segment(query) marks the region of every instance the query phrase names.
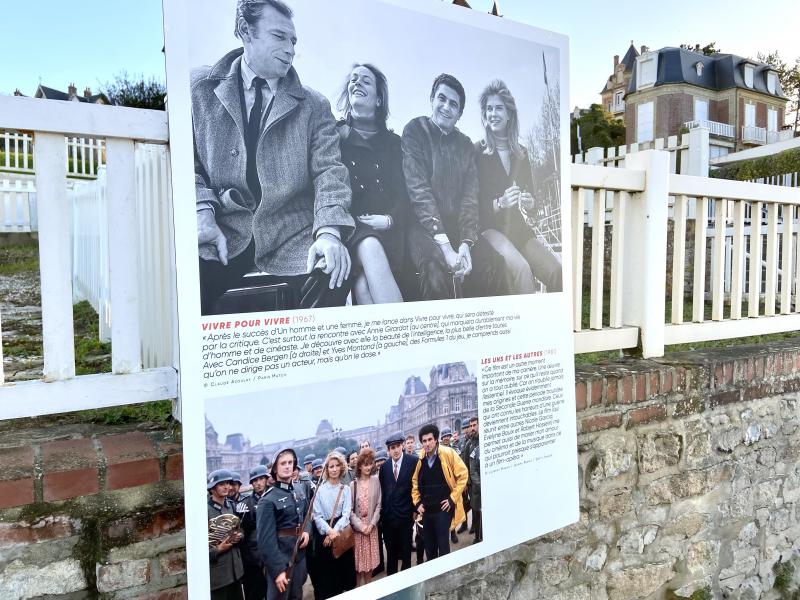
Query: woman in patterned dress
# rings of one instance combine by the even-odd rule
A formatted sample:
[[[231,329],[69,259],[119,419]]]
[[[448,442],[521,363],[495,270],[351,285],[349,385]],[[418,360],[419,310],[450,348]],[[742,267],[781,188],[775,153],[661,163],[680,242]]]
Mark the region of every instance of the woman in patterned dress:
[[[356,465],[357,478],[350,484],[353,499],[353,510],[350,517],[350,522],[354,531],[355,566],[356,570],[357,586],[368,584],[371,580],[373,571],[378,565],[380,561],[378,533],[377,526],[380,518],[381,504],[381,489],[377,475],[372,475],[375,462],[375,452],[369,448],[363,448],[359,454]]]

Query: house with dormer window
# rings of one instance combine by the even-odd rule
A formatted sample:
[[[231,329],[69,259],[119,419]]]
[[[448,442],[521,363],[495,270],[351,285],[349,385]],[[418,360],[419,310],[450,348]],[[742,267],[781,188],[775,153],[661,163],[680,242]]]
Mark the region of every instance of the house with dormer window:
[[[719,53],[707,56],[698,49],[666,47],[659,50],[643,52],[637,57],[625,97],[626,143],[645,143],[675,135],[697,127],[708,128],[710,136],[710,159],[751,147],[780,141],[792,132],[782,131],[788,98],[783,94],[777,71],[770,65],[731,54]]]
[[[90,88],[86,87],[82,95],[78,94],[77,88],[73,82],[68,87],[67,92],[62,91],[39,84],[34,95],[35,98],[44,99],[80,102],[94,104],[99,104],[110,105],[111,103],[106,95],[102,93],[97,94],[93,94]],[[23,94],[17,89],[14,93],[15,96],[22,96]]]
[[[607,80],[601,94],[601,106],[616,119],[624,120],[625,108],[625,98],[635,67],[637,58],[640,54],[631,41],[629,48],[621,60],[619,55],[614,55],[613,71]],[[641,46],[641,52],[645,52],[649,49],[645,46]]]

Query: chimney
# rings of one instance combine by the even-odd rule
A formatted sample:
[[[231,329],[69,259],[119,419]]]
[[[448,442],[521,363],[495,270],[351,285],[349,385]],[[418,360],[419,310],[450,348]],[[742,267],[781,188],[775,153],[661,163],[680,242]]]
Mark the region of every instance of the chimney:
[[[696,44],[694,50],[696,53],[700,53],[701,52],[700,43]]]
[[[23,96],[22,92],[17,88],[16,88],[13,94],[15,96]]]
[[[644,54],[645,53],[649,50],[647,46],[643,45],[640,48],[640,54]]]
[[[620,59],[619,55],[615,55],[614,58],[614,70],[615,68],[615,71],[619,64],[619,59]]]
[[[91,97],[92,93],[90,88],[87,86],[84,91],[83,94],[84,98],[87,98]]]
[[[77,94],[77,89],[74,83],[70,83],[68,89],[68,94],[69,98],[74,98]]]

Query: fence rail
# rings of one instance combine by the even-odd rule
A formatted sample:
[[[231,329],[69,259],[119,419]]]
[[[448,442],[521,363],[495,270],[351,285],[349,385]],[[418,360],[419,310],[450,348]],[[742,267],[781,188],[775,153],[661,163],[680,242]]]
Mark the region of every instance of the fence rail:
[[[0,177],[0,233],[21,232],[37,232],[36,192],[34,182],[30,180],[13,179]]]
[[[168,140],[167,113],[125,108],[0,96],[0,129],[32,131],[38,220],[44,359],[43,378],[39,381],[5,385],[0,371],[0,415],[2,419],[173,398],[177,396],[177,372],[171,355],[154,369],[144,364],[142,349],[143,330],[140,310],[143,293],[139,275],[139,248],[140,225],[137,215],[136,145],[145,142],[166,144]],[[75,376],[75,368],[72,310],[72,270],[65,267],[65,260],[72,252],[72,208],[67,187],[67,146],[64,137],[107,138],[106,225],[113,234],[108,237],[109,306],[111,311],[112,373],[92,376]],[[174,291],[166,289],[164,304],[170,312]]]
[[[105,140],[87,137],[65,136],[65,141],[67,148],[67,173],[70,178],[97,178],[99,168],[105,164]],[[20,174],[35,174],[33,142],[33,136],[27,132],[5,130],[0,133],[0,172]]]

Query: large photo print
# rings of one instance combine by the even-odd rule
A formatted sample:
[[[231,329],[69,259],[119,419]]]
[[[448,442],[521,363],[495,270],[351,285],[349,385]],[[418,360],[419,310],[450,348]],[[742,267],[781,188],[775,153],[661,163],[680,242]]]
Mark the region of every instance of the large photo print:
[[[192,7],[193,35],[189,42],[198,247],[202,315],[206,315],[562,291],[559,132],[560,128],[559,53],[553,47],[432,18],[423,24],[412,12],[365,0],[325,2],[266,0],[206,1]]]
[[[478,387],[474,364],[456,362],[364,377],[206,401],[206,463],[209,498],[209,543],[212,592],[244,593],[246,598],[281,598],[324,600],[481,543],[483,539]],[[252,420],[269,403],[295,407],[278,420]]]

